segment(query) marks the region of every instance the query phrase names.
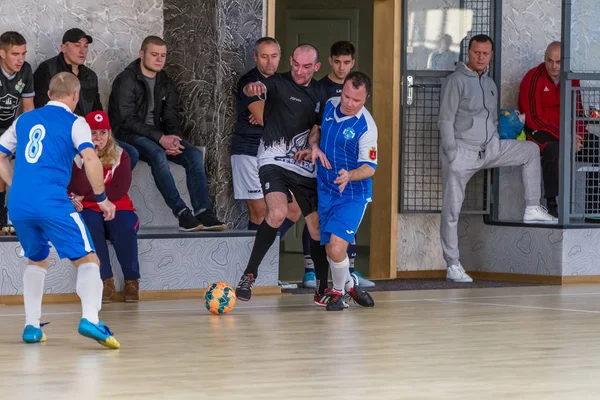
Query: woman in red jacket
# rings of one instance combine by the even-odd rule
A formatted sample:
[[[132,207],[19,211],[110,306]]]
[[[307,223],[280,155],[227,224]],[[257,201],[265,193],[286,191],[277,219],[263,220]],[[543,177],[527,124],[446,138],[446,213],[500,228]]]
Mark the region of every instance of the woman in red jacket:
[[[106,194],[109,200],[115,204],[117,212],[114,219],[110,221],[104,221],[102,213],[95,200],[94,193],[87,179],[82,159],[78,156],[75,158],[71,182],[68,188],[74,205],[77,211],[81,213],[91,235],[99,258],[101,263],[100,267],[101,277],[104,283],[102,303],[111,303],[115,289],[114,280],[106,238],[110,239],[124,274],[125,284],[124,294],[126,302],[137,302],[139,298],[139,267],[137,237],[139,222],[131,199],[128,194],[132,179],[129,155],[116,144],[112,134],[108,116],[103,111],[95,111],[87,114],[86,119],[92,131],[92,140],[95,146],[96,152],[104,167],[104,179]]]

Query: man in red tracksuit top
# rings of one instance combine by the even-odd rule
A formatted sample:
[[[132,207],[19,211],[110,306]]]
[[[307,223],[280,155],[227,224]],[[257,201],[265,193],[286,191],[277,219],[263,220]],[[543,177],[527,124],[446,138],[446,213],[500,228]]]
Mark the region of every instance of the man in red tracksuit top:
[[[545,194],[548,210],[553,216],[557,216],[557,205],[556,198],[558,194],[559,176],[559,149],[560,127],[560,80],[561,46],[560,42],[553,42],[546,49],[544,62],[529,71],[523,79],[520,86],[519,101],[520,112],[526,115],[525,128],[527,139],[536,142],[540,147],[542,155],[541,160]],[[578,132],[576,144],[578,152],[583,148],[583,132]],[[584,111],[580,99],[577,100],[577,110],[579,115]],[[572,86],[579,87],[579,80],[573,80]]]

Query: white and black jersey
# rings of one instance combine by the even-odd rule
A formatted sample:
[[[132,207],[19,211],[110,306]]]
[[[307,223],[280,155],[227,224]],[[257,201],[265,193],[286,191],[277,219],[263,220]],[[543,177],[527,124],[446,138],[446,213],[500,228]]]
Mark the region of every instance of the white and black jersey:
[[[1,66],[0,69],[0,133],[9,128],[15,119],[20,102],[22,97],[28,98],[34,97],[33,76],[32,70],[30,64],[25,62],[20,70],[12,75],[8,75]]]
[[[262,139],[258,151],[258,162],[259,168],[265,165],[276,165],[306,177],[315,177],[315,166],[309,161],[298,162],[293,159],[297,151],[307,148],[310,130],[315,125],[320,125],[325,104],[327,100],[327,94],[321,85],[315,80],[311,80],[308,86],[297,85],[293,80],[290,72],[282,74],[276,74],[262,81],[267,88],[264,118],[265,125]]]

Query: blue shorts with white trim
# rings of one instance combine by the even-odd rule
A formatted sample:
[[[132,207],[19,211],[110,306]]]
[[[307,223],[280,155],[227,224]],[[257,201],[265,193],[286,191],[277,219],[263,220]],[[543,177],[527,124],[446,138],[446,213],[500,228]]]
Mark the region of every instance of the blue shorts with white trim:
[[[35,262],[43,261],[48,256],[50,247],[49,240],[55,248],[60,258],[67,258],[73,261],[83,257],[96,250],[90,238],[91,237],[85,224],[79,213],[73,212],[67,216],[49,219],[33,219],[13,220],[12,222],[16,232],[17,237],[24,251],[24,255],[29,259]]]
[[[356,233],[362,220],[370,199],[359,198],[355,199],[340,196],[335,194],[331,195],[323,191],[319,191],[318,200],[318,210],[319,216],[321,245],[324,245],[330,242],[332,234],[350,243],[354,241]]]

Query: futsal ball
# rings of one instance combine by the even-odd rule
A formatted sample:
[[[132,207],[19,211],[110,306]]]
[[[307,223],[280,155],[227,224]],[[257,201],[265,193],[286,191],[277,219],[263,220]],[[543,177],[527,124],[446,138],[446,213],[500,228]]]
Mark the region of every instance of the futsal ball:
[[[235,290],[225,282],[217,282],[210,285],[206,292],[204,299],[205,301],[205,306],[208,311],[216,315],[228,313],[234,308],[236,301]]]

